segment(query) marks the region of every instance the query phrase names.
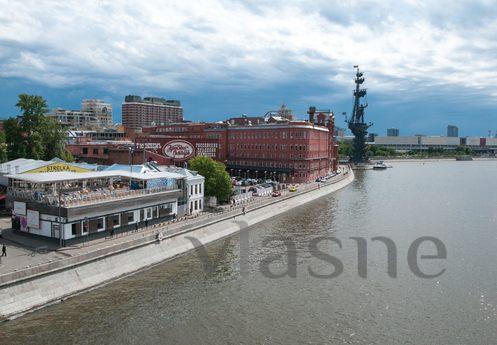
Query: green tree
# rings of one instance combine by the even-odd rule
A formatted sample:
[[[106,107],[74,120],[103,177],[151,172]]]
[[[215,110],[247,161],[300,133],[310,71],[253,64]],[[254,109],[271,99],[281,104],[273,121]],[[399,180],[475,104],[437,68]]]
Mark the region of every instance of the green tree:
[[[74,157],[70,151],[66,150],[64,150],[59,158],[67,162],[74,162]]]
[[[65,148],[66,140],[66,136],[65,132],[62,127],[55,119],[46,117],[45,118],[40,127],[40,131],[44,136],[44,142],[46,149],[44,153],[44,159],[49,160],[55,157],[58,157],[64,160],[64,157],[67,156],[67,152]]]
[[[3,163],[7,161],[8,159],[7,146],[4,132],[0,132],[0,163]]]
[[[232,191],[232,185],[230,177],[226,170],[225,165],[216,161],[209,157],[197,156],[189,161],[189,169],[196,171],[205,178],[205,187],[204,191],[206,196],[213,196],[217,197],[218,201],[224,202],[229,201]]]
[[[340,141],[339,144],[339,156],[350,156],[352,151],[352,142],[350,141]]]
[[[7,151],[8,159],[11,160],[22,157],[27,157],[27,153],[26,151],[27,147],[24,143],[26,135],[22,130],[18,120],[14,118],[10,118],[4,121],[4,128],[7,147]]]
[[[45,115],[48,109],[46,101],[40,96],[21,94],[16,105],[22,112],[22,116],[17,119],[10,118],[4,122],[8,159],[26,158],[50,160],[56,157],[65,157],[72,158],[66,154],[65,146],[66,140],[64,131],[61,125],[55,120],[46,116]]]

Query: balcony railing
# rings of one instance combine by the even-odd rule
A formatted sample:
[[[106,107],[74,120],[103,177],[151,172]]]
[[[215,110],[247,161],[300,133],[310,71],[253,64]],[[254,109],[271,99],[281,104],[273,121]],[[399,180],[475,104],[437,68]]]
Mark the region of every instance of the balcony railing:
[[[60,200],[61,201],[60,206],[65,207],[72,207],[123,199],[132,198],[168,191],[177,190],[179,186],[175,185],[168,186],[146,189],[129,190],[127,189],[106,189],[102,188],[88,192],[80,191],[75,191],[68,193],[63,191]],[[42,191],[35,191],[10,187],[8,189],[8,194],[9,198],[38,202],[53,206],[59,206],[59,195]]]

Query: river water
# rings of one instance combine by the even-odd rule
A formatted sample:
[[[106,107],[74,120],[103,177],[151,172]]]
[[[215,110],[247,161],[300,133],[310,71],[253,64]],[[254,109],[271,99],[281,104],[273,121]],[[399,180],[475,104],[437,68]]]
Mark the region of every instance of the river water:
[[[211,264],[197,251],[97,289],[0,325],[0,341],[4,344],[223,344],[496,344],[497,335],[497,161],[449,162],[393,162],[394,169],[357,172],[355,181],[344,189],[253,227],[244,233],[210,245],[207,249]],[[446,258],[422,259],[421,255],[438,255],[434,242],[423,241],[418,248],[417,263],[423,274],[442,274],[435,278],[424,278],[413,272],[408,264],[407,254],[414,241],[427,235],[440,240],[447,253]],[[396,247],[397,258],[388,262],[385,243],[370,240],[378,236],[390,238]],[[366,241],[367,248],[358,249],[358,242]],[[361,265],[357,256],[367,259],[367,265]],[[318,241],[317,250],[309,247]],[[341,248],[331,238],[341,242]]]

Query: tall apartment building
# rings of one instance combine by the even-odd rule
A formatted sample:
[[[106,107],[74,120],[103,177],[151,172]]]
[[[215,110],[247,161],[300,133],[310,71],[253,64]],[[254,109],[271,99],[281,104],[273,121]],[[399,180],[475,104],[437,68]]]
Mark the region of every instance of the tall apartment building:
[[[62,124],[77,130],[92,130],[108,128],[112,127],[112,108],[111,104],[97,99],[86,99],[82,101],[82,110],[70,110],[59,108],[52,109],[54,110],[46,115],[54,118]]]
[[[153,97],[146,97],[142,99],[140,96],[132,95],[127,95],[122,105],[122,118],[123,124],[127,129],[134,128],[165,124],[183,122],[183,108],[182,108],[179,100],[167,100],[163,98]]]
[[[447,137],[457,137],[459,136],[458,131],[458,127],[453,125],[448,125],[447,128]]]

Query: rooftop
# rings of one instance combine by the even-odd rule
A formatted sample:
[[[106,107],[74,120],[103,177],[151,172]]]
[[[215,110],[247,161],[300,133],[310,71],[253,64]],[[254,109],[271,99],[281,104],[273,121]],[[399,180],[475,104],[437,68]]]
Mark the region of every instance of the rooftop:
[[[67,181],[71,181],[95,179],[113,177],[121,177],[130,178],[137,180],[149,180],[159,178],[164,178],[181,179],[185,177],[179,173],[167,172],[168,171],[154,172],[150,171],[146,172],[132,172],[124,170],[106,170],[102,171],[95,171],[79,173],[67,172],[41,173],[36,173],[14,174],[6,175],[6,177],[17,180],[34,183],[49,183]]]

